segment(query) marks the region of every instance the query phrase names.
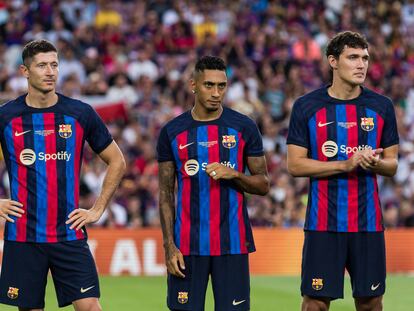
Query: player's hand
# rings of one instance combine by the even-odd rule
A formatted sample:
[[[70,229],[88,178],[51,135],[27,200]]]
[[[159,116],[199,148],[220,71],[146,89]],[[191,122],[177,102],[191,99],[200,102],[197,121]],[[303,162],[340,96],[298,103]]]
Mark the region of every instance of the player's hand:
[[[211,163],[206,166],[206,172],[209,176],[215,180],[224,179],[232,179],[237,177],[238,173],[237,171],[229,167],[223,165],[217,162],[213,162],[215,163]]]
[[[361,156],[359,152],[357,152],[353,154],[348,160],[344,161],[345,168],[345,172],[351,172],[355,170],[361,163]]]
[[[102,213],[93,208],[89,209],[89,210],[78,208],[73,211],[68,215],[68,219],[65,224],[71,224],[70,229],[80,230],[82,227],[89,223],[93,223],[97,221],[101,217]]]
[[[168,273],[169,273],[178,277],[185,278],[185,276],[181,270],[185,270],[185,265],[184,258],[182,254],[178,248],[177,248],[173,243],[166,246],[164,246],[165,250],[165,259]]]
[[[0,217],[1,217],[12,223],[16,222],[9,216],[15,216],[20,218],[25,211],[22,209],[23,205],[22,203],[9,199],[0,199]]]
[[[363,169],[367,170],[371,170],[377,166],[380,160],[380,155],[383,151],[382,147],[377,149],[373,150],[362,150],[361,153],[361,161],[360,165]]]

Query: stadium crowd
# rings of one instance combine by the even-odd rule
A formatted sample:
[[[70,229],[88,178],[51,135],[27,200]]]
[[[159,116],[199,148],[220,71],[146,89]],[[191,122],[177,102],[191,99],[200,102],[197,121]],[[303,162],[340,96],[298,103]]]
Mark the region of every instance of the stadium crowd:
[[[81,99],[98,107],[102,103],[124,103],[125,112],[107,122],[111,133],[124,152],[127,161],[128,169],[112,204],[97,225],[134,228],[159,225],[157,167],[155,146],[161,125],[191,107],[194,99],[187,84],[195,61],[201,55],[209,54],[223,57],[228,65],[229,86],[225,104],[250,116],[257,122],[262,133],[271,182],[271,192],[265,197],[250,196],[248,200],[248,208],[253,225],[273,227],[302,227],[306,210],[308,180],[304,178],[292,178],[286,171],[286,138],[290,112],[295,99],[304,93],[329,83],[330,74],[324,53],[325,46],[334,33],[343,30],[352,30],[362,32],[370,43],[370,65],[366,86],[391,98],[395,104],[400,138],[400,155],[399,168],[395,178],[379,179],[384,219],[387,227],[414,226],[414,1],[356,0],[283,0],[197,1],[183,0],[169,1],[165,0],[143,1],[41,0],[36,1],[10,0],[0,2],[0,101],[4,102],[26,92],[27,83],[18,71],[23,44],[33,39],[45,38],[55,43],[60,52],[60,74],[58,89],[63,94]],[[86,147],[81,192],[81,208],[90,206],[102,183],[104,164]],[[4,163],[0,160],[0,197],[8,196],[8,181]]]

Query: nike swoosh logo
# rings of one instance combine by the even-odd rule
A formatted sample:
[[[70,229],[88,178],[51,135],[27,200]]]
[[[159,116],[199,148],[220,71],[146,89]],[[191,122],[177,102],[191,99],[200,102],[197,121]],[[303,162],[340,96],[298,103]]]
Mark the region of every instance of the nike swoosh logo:
[[[323,127],[333,123],[335,122],[333,121],[325,123],[320,122],[318,123],[318,127]]]
[[[26,130],[28,131],[24,131],[19,133],[20,132],[15,131],[15,136],[18,137],[23,135],[29,132],[31,132],[31,130]]]
[[[241,304],[247,300],[243,300],[239,301],[233,300],[232,304],[234,305],[232,306],[236,306]]]
[[[195,143],[193,142],[183,145],[180,144],[179,147],[180,150],[184,149],[193,144]]]
[[[374,291],[379,287],[381,283],[378,283],[375,287],[372,283],[371,287],[371,290]]]
[[[83,293],[84,293],[95,287],[96,286],[90,286],[92,287],[84,288],[86,289],[82,288],[81,287],[80,292]]]

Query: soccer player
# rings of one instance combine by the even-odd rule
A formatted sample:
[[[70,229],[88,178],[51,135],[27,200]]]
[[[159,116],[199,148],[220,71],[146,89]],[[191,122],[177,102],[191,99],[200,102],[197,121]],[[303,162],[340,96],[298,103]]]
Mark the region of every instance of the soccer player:
[[[95,222],[99,219],[118,185],[125,169],[125,162],[122,154],[100,118],[89,105],[56,93],[55,88],[58,75],[58,56],[56,48],[49,42],[44,40],[35,40],[25,46],[22,53],[23,63],[20,68],[28,82],[28,93],[0,107],[0,140],[10,179],[11,199],[0,199],[0,216],[7,219],[4,236],[4,248],[0,284],[0,303],[18,306],[20,310],[43,310],[46,283],[49,268],[53,277],[59,306],[63,307],[72,303],[76,311],[97,311],[101,309],[98,299],[100,295],[96,267],[87,243],[86,224]],[[101,193],[92,207],[87,210],[79,208],[79,179],[82,157],[82,152],[85,140],[108,166]]]
[[[393,176],[397,170],[398,138],[395,114],[391,100],[362,86],[366,77],[369,59],[368,44],[364,37],[357,33],[348,31],[337,34],[329,43],[326,53],[333,75],[332,84],[300,97],[294,105],[290,122],[288,138],[288,170],[294,176],[310,176],[310,187],[305,226],[305,239],[303,248],[301,293],[303,297],[302,310],[328,310],[331,300],[343,297],[344,269],[350,273],[356,310],[382,310],[382,296],[385,290],[386,267],[385,262],[385,248],[381,208],[378,194],[377,175]]]
[[[255,251],[253,238],[246,207],[244,192],[263,195],[269,191],[269,184],[261,137],[256,125],[251,119],[222,105],[227,86],[226,67],[222,59],[211,56],[204,56],[196,63],[191,82],[192,91],[195,95],[195,103],[194,107],[166,124],[161,131],[157,146],[159,166],[160,208],[166,262],[168,273],[168,292],[167,305],[172,310],[186,310],[199,311],[204,310],[205,296],[209,275],[211,275],[216,311],[250,310],[250,288],[248,258],[248,253]],[[178,182],[177,205],[174,201],[174,187],[176,176]],[[246,165],[250,174],[245,174]]]

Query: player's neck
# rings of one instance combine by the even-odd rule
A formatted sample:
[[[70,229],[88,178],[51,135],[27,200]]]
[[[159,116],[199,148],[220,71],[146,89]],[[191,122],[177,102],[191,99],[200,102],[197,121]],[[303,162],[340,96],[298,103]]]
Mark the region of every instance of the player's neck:
[[[38,91],[33,90],[29,90],[29,91],[25,99],[27,105],[34,108],[47,108],[52,106],[56,104],[58,100],[58,95],[54,92],[43,93]]]
[[[191,114],[194,120],[201,121],[210,121],[218,119],[221,115],[223,111],[223,107],[221,106],[215,111],[209,111],[201,108],[199,105],[195,104],[195,105],[191,110]]]
[[[328,95],[336,99],[344,100],[348,100],[357,98],[361,93],[361,89],[360,85],[352,85],[340,81],[336,81],[334,80],[332,84],[328,89]]]

